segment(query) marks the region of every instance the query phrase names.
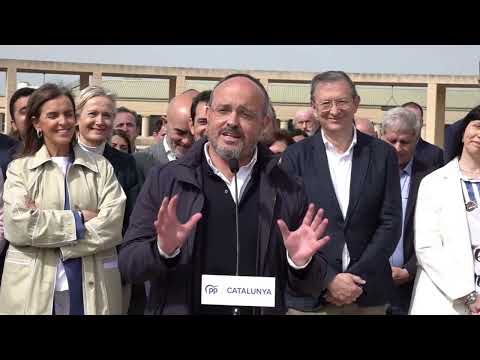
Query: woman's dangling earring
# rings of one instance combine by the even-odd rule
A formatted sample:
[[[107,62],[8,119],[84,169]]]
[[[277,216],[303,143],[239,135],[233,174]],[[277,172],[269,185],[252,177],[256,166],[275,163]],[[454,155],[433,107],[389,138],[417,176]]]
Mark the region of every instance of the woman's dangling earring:
[[[40,129],[36,129],[37,137],[40,139],[42,136],[42,130]]]

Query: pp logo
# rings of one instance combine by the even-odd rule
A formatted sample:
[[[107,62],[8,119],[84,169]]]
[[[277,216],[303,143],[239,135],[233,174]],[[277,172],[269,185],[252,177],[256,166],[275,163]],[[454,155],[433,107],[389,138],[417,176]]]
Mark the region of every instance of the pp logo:
[[[205,288],[206,295],[207,294],[216,294],[218,291],[218,286],[214,285],[207,285]]]

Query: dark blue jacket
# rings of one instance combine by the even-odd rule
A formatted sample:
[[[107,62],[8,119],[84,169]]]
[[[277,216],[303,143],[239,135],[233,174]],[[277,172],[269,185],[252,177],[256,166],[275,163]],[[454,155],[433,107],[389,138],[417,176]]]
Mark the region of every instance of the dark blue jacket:
[[[436,169],[444,165],[444,154],[442,149],[430,143],[425,141],[420,137],[415,151],[415,158],[421,162],[429,168]]]
[[[4,178],[5,178],[8,165],[11,161],[14,153],[17,149],[19,142],[12,138],[6,135],[0,133],[0,165]]]
[[[113,148],[107,143],[104,150],[103,155],[111,164],[113,166],[114,172],[127,198],[122,233],[124,235],[129,225],[130,216],[134,206],[139,190],[140,184],[135,160],[132,155],[124,153]]]
[[[327,233],[332,238],[320,251],[328,260],[328,272],[323,285],[326,287],[336,274],[342,272],[342,251],[346,241],[349,250],[350,262],[346,272],[361,276],[367,283],[363,286],[363,292],[356,303],[361,306],[373,306],[386,304],[393,288],[393,283],[389,259],[398,243],[401,232],[402,206],[400,192],[399,166],[395,150],[389,144],[357,131],[357,142],[353,149],[349,204],[345,221],[337,200],[330,173],[325,146],[320,132],[309,138],[288,147],[282,157],[282,166],[289,172],[302,178],[305,185],[309,200],[325,210],[325,215],[329,221]]]
[[[454,123],[448,126],[445,130],[445,135],[444,156],[444,160],[445,164],[452,160],[456,156],[455,151],[455,144],[457,137],[461,136],[460,132],[460,128],[462,128],[463,120],[462,118]]]
[[[418,192],[419,186],[422,179],[431,172],[435,170],[430,164],[425,164],[414,156],[412,167],[412,173],[407,205],[405,213],[403,232],[403,246],[404,268],[409,272],[409,281],[399,286],[395,286],[392,296],[391,303],[402,307],[408,312],[412,293],[414,281],[416,274],[417,266],[417,262],[414,245],[414,217]]]
[[[179,194],[177,213],[179,220],[184,223],[196,212],[201,212],[204,205],[205,196],[202,191],[202,163],[204,140],[196,142],[186,155],[180,159],[164,165],[156,165],[151,171],[137,200],[125,238],[120,250],[119,267],[123,278],[128,282],[137,282],[150,281],[151,287],[147,312],[155,314],[188,314],[192,313],[193,252],[196,234],[195,229],[189,236],[176,258],[167,260],[160,256],[157,245],[157,237],[154,225],[163,197]],[[285,314],[286,310],[284,295],[287,285],[299,292],[306,295],[318,296],[322,292],[327,261],[320,254],[316,254],[305,270],[293,270],[288,264],[281,234],[276,223],[278,218],[282,218],[291,230],[299,228],[308,205],[304,189],[300,182],[283,171],[278,165],[278,159],[263,146],[258,145],[259,188],[257,276],[271,276],[276,278],[276,296],[274,308],[259,308],[257,314]]]
[[[14,139],[6,135],[0,133],[0,166],[2,173],[3,179],[5,180],[8,165],[12,160],[14,154],[20,143]],[[6,253],[8,249],[8,242],[3,248],[0,254],[0,281],[3,273],[4,264]]]

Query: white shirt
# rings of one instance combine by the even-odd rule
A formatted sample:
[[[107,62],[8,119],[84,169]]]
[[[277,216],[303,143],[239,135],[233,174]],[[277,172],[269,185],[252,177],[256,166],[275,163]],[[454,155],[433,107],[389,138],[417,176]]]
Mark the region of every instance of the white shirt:
[[[333,144],[331,144],[325,136],[323,129],[321,129],[322,138],[325,146],[329,169],[337,200],[341,210],[344,219],[345,219],[349,203],[351,175],[353,154],[353,149],[357,141],[357,133],[355,128],[353,125],[353,136],[352,141],[347,150],[342,154],[338,154],[335,149]],[[349,265],[350,259],[347,244],[345,243],[342,254],[342,270],[345,271]]]
[[[172,161],[176,160],[176,156],[174,152],[170,147],[167,141],[167,137],[165,136],[164,135],[163,144],[168,160],[171,161]]]
[[[253,154],[252,159],[248,164],[240,167],[237,173],[238,196],[239,202],[240,200],[249,181],[250,181],[254,165],[257,161],[257,156],[258,152],[256,147]],[[208,150],[209,142],[206,142],[204,146],[204,153],[208,164],[215,174],[221,178],[225,183],[230,191],[232,198],[235,203],[235,183],[234,178],[230,181],[215,167],[209,155]],[[157,242],[157,245],[160,255],[166,258],[172,258],[178,255],[180,251],[180,247],[170,256],[164,253]],[[287,260],[290,266],[295,269],[303,269],[310,263],[311,259],[308,260],[306,264],[302,266],[298,266],[293,263],[289,256],[287,251]]]
[[[251,178],[252,171],[254,166],[257,161],[257,148],[255,148],[253,156],[250,162],[246,165],[240,167],[237,173],[238,197],[239,203],[241,199],[245,189],[247,185]],[[204,153],[208,164],[213,171],[215,175],[219,176],[225,183],[230,191],[232,198],[235,203],[235,182],[233,176],[231,181],[218,170],[214,165],[209,155],[208,150],[209,142],[206,142],[204,146]]]
[[[69,290],[68,282],[63,264],[60,257],[57,264],[55,288],[55,291],[64,291]],[[70,164],[69,157],[51,157],[52,161],[56,163],[61,169],[64,176],[66,175],[68,168]]]

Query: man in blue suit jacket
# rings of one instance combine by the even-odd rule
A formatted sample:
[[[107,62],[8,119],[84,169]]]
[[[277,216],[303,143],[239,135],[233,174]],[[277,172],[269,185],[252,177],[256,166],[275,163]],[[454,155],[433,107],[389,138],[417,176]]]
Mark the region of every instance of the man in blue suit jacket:
[[[436,169],[424,164],[416,156],[416,148],[421,129],[421,123],[419,117],[408,109],[397,107],[386,112],[382,121],[381,139],[393,146],[397,154],[399,165],[403,218],[402,234],[395,250],[390,259],[392,267],[392,276],[395,286],[387,312],[392,315],[407,315],[410,305],[417,265],[414,246],[414,216],[419,185],[424,176]]]
[[[353,119],[360,101],[354,85],[348,75],[339,71],[330,71],[314,76],[311,86],[311,104],[321,125],[321,131],[312,137],[288,147],[282,158],[282,167],[303,179],[309,200],[325,210],[325,216],[330,220],[327,232],[332,239],[321,251],[328,261],[328,269],[324,285],[327,289],[319,299],[310,299],[286,295],[291,308],[306,311],[319,311],[323,314],[384,314],[386,304],[393,289],[393,282],[389,259],[395,248],[401,233],[401,204],[398,162],[394,149],[382,141],[355,130]]]
[[[8,165],[12,159],[14,152],[18,143],[15,139],[1,133],[0,134],[0,167],[2,171],[4,178],[5,178]]]

